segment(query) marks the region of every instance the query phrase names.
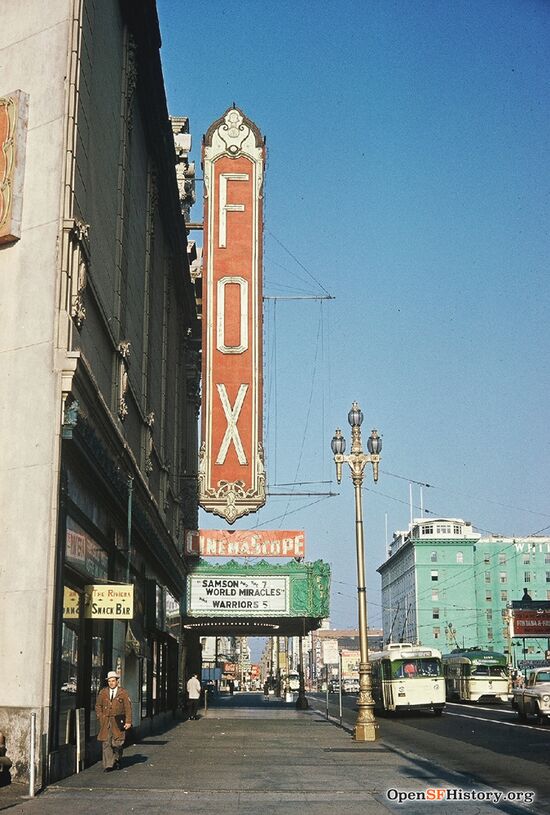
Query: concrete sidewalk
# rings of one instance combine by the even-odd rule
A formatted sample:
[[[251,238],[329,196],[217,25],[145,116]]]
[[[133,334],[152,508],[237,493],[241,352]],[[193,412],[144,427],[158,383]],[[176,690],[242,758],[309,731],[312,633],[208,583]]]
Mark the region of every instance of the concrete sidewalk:
[[[379,742],[373,744],[355,743],[347,732],[314,711],[296,712],[292,706],[273,700],[265,701],[259,694],[237,694],[233,697],[223,697],[197,721],[182,722],[163,734],[148,738],[126,749],[122,771],[104,774],[99,763],[45,790],[34,799],[17,801],[7,812],[25,815],[103,815],[106,811],[130,813],[184,813],[199,815],[230,811],[234,815],[279,815],[295,811],[305,815],[386,815],[390,812],[405,815],[423,815],[430,810],[458,815],[488,815],[542,812],[542,810],[509,804],[494,805],[478,801],[407,801],[401,804],[388,798],[388,790],[420,792],[433,788],[488,789],[466,778],[406,752],[399,752]],[[0,809],[4,791],[0,788]]]

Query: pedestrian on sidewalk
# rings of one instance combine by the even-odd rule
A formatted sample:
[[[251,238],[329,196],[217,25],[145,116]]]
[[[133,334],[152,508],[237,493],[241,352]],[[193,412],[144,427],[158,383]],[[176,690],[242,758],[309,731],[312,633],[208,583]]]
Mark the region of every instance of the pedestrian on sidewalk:
[[[103,743],[102,758],[104,772],[110,772],[115,769],[119,769],[126,735],[132,724],[132,710],[131,701],[127,691],[119,683],[120,675],[115,671],[109,671],[107,675],[107,685],[98,694],[95,708],[100,728],[96,739]]]
[[[197,673],[193,673],[192,677],[187,681],[187,690],[189,702],[189,718],[193,720],[197,719],[198,708],[201,691],[201,685]]]

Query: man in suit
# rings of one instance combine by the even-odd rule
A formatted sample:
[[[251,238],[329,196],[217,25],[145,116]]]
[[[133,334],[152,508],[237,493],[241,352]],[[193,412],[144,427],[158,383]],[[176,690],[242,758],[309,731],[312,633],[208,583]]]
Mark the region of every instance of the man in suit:
[[[119,674],[114,671],[109,671],[107,677],[108,686],[103,688],[98,695],[95,708],[100,728],[96,738],[103,743],[103,764],[104,772],[110,772],[115,769],[120,769],[120,762],[122,755],[126,732],[132,725],[132,710],[131,701],[126,690],[119,685]]]

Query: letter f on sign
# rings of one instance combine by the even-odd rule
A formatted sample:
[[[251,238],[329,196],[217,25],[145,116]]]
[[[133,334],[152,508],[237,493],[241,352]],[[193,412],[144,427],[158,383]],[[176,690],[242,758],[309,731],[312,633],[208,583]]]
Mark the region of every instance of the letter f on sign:
[[[246,465],[247,461],[237,427],[238,420],[248,388],[247,384],[240,385],[234,405],[231,407],[228,396],[225,384],[217,384],[217,388],[227,422],[227,428],[216,460],[216,464],[223,465],[226,458],[230,443],[233,442],[236,451],[239,464]]]
[[[244,212],[245,208],[244,204],[240,203],[230,204],[227,203],[227,187],[228,181],[249,181],[249,175],[245,173],[220,173],[219,203],[219,247],[224,249],[227,245],[227,211]]]

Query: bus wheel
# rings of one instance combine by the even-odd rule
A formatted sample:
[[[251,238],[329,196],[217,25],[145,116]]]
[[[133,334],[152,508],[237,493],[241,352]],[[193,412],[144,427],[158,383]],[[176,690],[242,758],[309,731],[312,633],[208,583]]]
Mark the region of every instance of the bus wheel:
[[[443,711],[443,709],[441,708],[434,708],[433,711],[434,715],[437,716],[441,716]]]

